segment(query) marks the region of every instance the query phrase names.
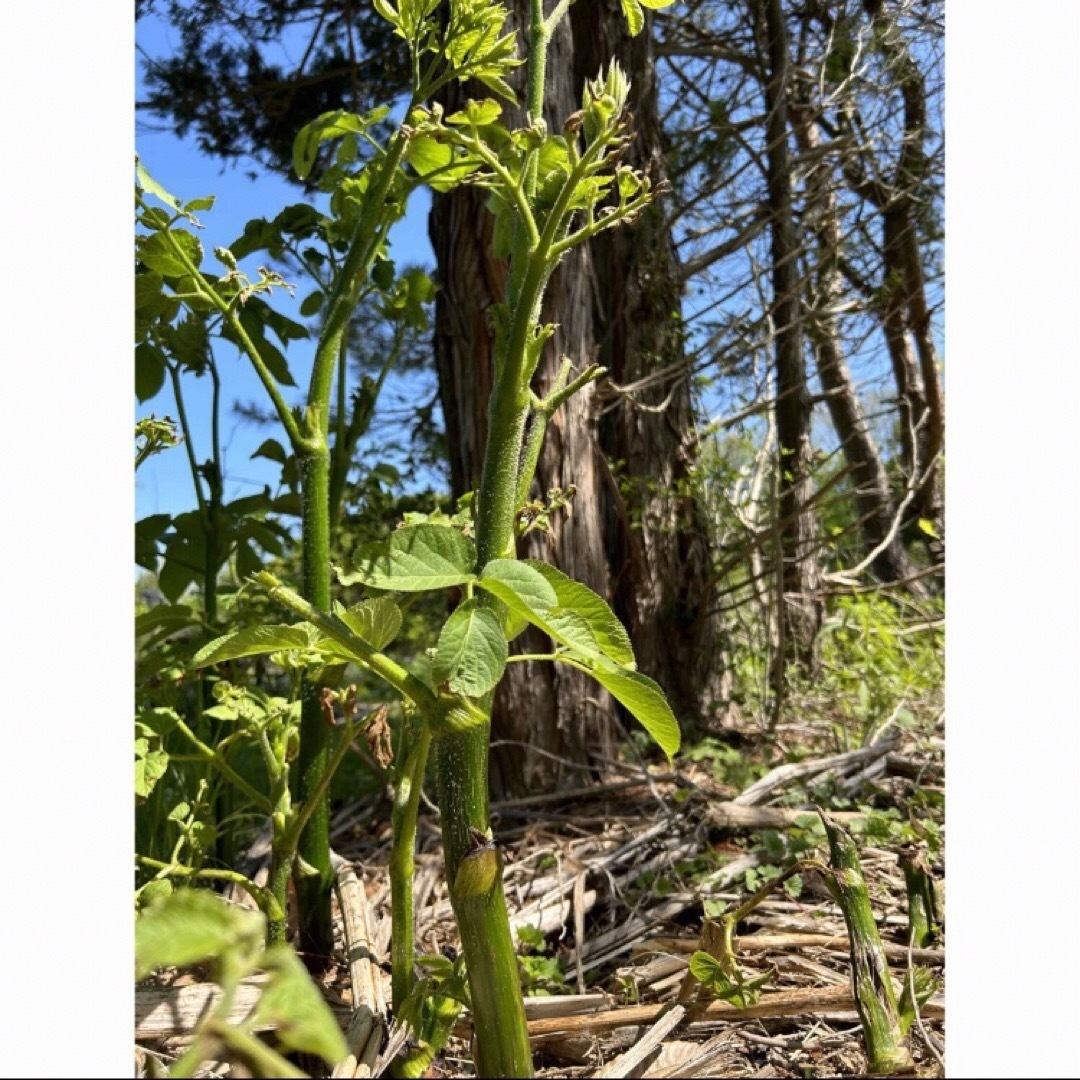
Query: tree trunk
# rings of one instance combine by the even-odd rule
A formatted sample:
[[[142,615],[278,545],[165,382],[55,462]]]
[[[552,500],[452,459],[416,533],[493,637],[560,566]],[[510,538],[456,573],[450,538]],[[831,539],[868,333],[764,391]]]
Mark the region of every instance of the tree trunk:
[[[697,510],[685,482],[694,459],[688,378],[682,369],[659,385],[659,401],[671,398],[666,410],[640,411],[628,395],[592,385],[568,401],[550,422],[532,495],[543,500],[551,489],[577,488],[570,513],[556,513],[551,534],[532,533],[521,546],[521,555],[546,559],[609,599],[630,630],[641,669],[662,684],[679,716],[694,721],[716,687],[706,586],[707,564],[703,529],[695,529]],[[550,281],[542,319],[559,325],[542,358],[533,387],[542,394],[567,355],[578,369],[594,361],[605,365],[615,385],[630,383],[681,358],[673,251],[657,213],[572,252]],[[491,220],[478,193],[462,190],[434,198],[430,227],[440,287],[436,302],[436,356],[455,494],[478,486],[485,434],[492,359],[486,310],[502,296],[506,267],[490,256]],[[589,677],[560,664],[525,662],[510,665],[496,696],[493,718],[492,790],[499,795],[581,782],[578,767],[613,755],[617,732],[612,699]],[[660,140],[648,29],[631,44],[618,3],[606,1],[574,5],[549,44],[545,119],[555,132],[580,105],[583,82],[616,55],[633,79],[631,101],[638,135],[628,158],[634,163],[659,160]],[[514,652],[548,652],[551,648],[541,634],[530,629],[512,644]],[[528,2],[510,4],[520,25],[528,26]],[[447,109],[470,93],[454,86]],[[633,261],[630,254],[647,246],[650,261]]]
[[[844,357],[835,309],[845,294],[837,265],[842,240],[835,188],[828,164],[823,161],[808,174],[806,184],[809,215],[814,222],[818,253],[817,277],[811,292],[808,330],[817,351],[817,367],[833,426],[839,439],[855,485],[855,499],[866,555],[877,552],[870,566],[882,582],[910,581],[909,588],[921,596],[924,590],[915,577],[916,569],[903,544],[886,471]],[[807,156],[821,146],[820,130],[807,103],[791,110],[798,145]]]
[[[905,326],[914,340],[921,384],[923,409],[917,416],[916,444],[919,479],[913,504],[915,514],[932,522],[938,538],[929,545],[936,561],[944,559],[944,511],[940,459],[944,446],[944,401],[931,323],[919,238],[917,211],[927,168],[924,143],[927,114],[924,78],[897,25],[882,0],[864,0],[864,9],[878,31],[878,40],[888,61],[890,75],[903,100],[903,138],[887,203],[881,207],[886,217],[886,288],[897,293],[903,305]]]
[[[814,492],[810,430],[812,408],[807,383],[803,345],[800,274],[798,268],[800,248],[794,222],[787,103],[788,81],[788,35],[780,0],[750,0],[756,35],[765,73],[763,84],[766,113],[766,179],[770,214],[773,298],[770,311],[777,377],[776,421],[779,452],[779,499],[781,576],[784,610],[781,621],[782,645],[773,676],[779,698],[782,691],[784,666],[791,661],[812,674],[817,666],[816,642],[822,616],[816,518],[810,503]]]
[[[609,478],[606,503],[607,548],[615,609],[631,631],[640,669],[662,684],[677,715],[692,724],[728,695],[727,676],[717,663],[721,634],[718,616],[711,614],[709,528],[702,503],[695,496],[693,478],[697,449],[688,367],[684,356],[680,275],[673,241],[661,204],[655,202],[635,225],[600,235],[592,250],[596,286],[593,319],[598,361],[608,369],[610,382],[601,385],[598,394],[607,399],[600,423],[601,464]],[[575,68],[579,84],[615,58],[632,77],[630,100],[635,136],[628,156],[634,166],[647,169],[657,184],[664,179],[664,150],[650,20],[637,38],[628,36],[617,0],[597,0],[571,7],[575,46]],[[621,476],[615,477],[609,463],[621,463]]]

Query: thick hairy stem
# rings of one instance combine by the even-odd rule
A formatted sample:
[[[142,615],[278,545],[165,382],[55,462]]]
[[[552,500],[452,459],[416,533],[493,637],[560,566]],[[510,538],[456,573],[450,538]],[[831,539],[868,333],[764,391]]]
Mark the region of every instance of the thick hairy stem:
[[[438,790],[442,817],[444,850],[451,897],[466,960],[476,1037],[476,1067],[480,1077],[532,1077],[533,1071],[515,950],[512,942],[502,883],[502,857],[495,845],[481,842],[489,833],[488,768],[489,723],[485,723],[462,731],[440,733],[435,744]]]
[[[329,800],[321,782],[329,761],[332,731],[323,714],[320,685],[306,677],[303,684],[299,755],[297,765],[300,798],[307,804],[313,798],[318,800],[300,837],[298,852],[302,860],[316,871],[316,875],[298,874],[295,882],[297,895],[302,950],[328,956],[332,947],[331,909],[330,902],[333,877],[329,851]],[[316,610],[327,611],[330,605],[329,526],[328,486],[329,476],[329,453],[324,446],[305,452],[300,460],[302,516],[302,572],[304,597]]]
[[[849,933],[853,997],[863,1030],[870,1074],[891,1075],[912,1068],[912,1058],[903,1043],[903,1032],[895,993],[855,845],[849,835],[819,809],[829,841],[833,876],[825,879],[841,910]]]
[[[279,851],[275,848],[272,853],[268,888],[278,908],[273,918],[268,915],[267,934],[267,945],[286,942],[287,937],[288,883],[295,860],[295,853],[291,852],[287,854]]]

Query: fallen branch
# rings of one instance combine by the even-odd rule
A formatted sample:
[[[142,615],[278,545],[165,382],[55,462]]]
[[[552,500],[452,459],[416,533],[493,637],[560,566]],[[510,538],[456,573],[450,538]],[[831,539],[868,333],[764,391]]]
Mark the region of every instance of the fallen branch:
[[[658,1051],[662,1042],[682,1021],[686,1014],[686,1007],[676,1004],[667,1006],[668,1011],[661,1015],[648,1033],[628,1051],[611,1061],[594,1075],[607,1080],[621,1080],[628,1077],[656,1051]]]
[[[714,1001],[686,1006],[686,1019],[689,1023],[722,1021],[737,1022],[756,1019],[855,1011],[855,1002],[850,986],[837,986],[828,988],[779,992],[765,995],[754,1005],[742,1009],[724,1001]],[[585,1031],[596,1033],[626,1026],[635,1026],[655,1023],[670,1004],[621,1007],[585,1015],[546,1018],[527,1022],[530,1038],[539,1041]],[[941,1019],[945,1016],[944,1002],[932,1001],[925,1004],[921,1011],[924,1018]],[[460,1025],[466,1035],[472,1030],[469,1025]]]
[[[844,935],[792,933],[788,934],[757,934],[736,937],[735,942],[736,952],[759,952],[788,949],[819,948],[846,954],[849,948],[848,938]],[[663,951],[678,953],[693,953],[699,947],[697,938],[687,938],[656,936],[644,942],[643,951],[650,947]],[[945,959],[944,949],[914,948],[910,952],[911,959],[920,963],[943,964]],[[909,955],[907,946],[884,942],[883,949],[888,958],[906,963]]]
[[[894,736],[875,743],[869,746],[824,758],[780,765],[758,780],[733,800],[734,805],[751,806],[758,804],[777,789],[792,781],[835,771],[842,772],[859,765],[863,766],[897,749],[900,744],[899,738]]]

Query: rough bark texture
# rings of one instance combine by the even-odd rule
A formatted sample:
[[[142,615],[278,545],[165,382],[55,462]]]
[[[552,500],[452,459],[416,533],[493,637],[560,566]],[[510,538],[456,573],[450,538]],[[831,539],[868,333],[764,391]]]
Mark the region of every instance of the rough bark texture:
[[[915,577],[916,569],[903,544],[900,529],[895,527],[896,511],[884,465],[845,360],[835,310],[844,293],[838,266],[842,237],[834,183],[829,168],[824,163],[810,170],[806,182],[808,203],[812,206],[817,254],[817,270],[810,292],[808,330],[817,352],[817,367],[832,421],[851,471],[865,555],[878,550],[870,568],[884,582],[906,581]],[[821,145],[820,130],[808,103],[791,110],[796,137],[802,152],[816,151]],[[921,583],[913,579],[909,587],[918,594],[922,592]]]
[[[777,394],[776,419],[779,450],[779,506],[783,604],[781,661],[796,663],[812,674],[816,668],[816,640],[822,617],[815,514],[810,504],[815,490],[811,473],[813,453],[810,437],[811,403],[804,360],[800,273],[798,268],[799,244],[793,216],[788,106],[788,36],[780,0],[752,0],[755,29],[765,68],[764,89],[767,146],[766,165],[771,238],[773,296],[771,318],[775,354]],[[783,684],[780,662],[773,674],[779,695]]]
[[[546,559],[608,598],[628,626],[638,652],[639,668],[662,683],[680,717],[693,721],[713,690],[707,611],[704,532],[694,527],[694,505],[687,495],[675,495],[694,458],[689,386],[684,372],[634,396],[646,403],[670,401],[662,411],[640,411],[630,396],[591,386],[564,405],[549,425],[532,494],[542,499],[551,488],[577,487],[571,515],[559,514],[551,537],[534,532],[521,546],[521,555]],[[618,387],[679,359],[678,294],[670,237],[659,232],[655,215],[572,253],[551,279],[542,316],[560,327],[545,352],[533,387],[542,395],[565,354],[578,369],[591,362],[605,364]],[[506,266],[490,256],[491,221],[478,194],[466,190],[435,198],[430,226],[441,286],[436,305],[436,357],[456,494],[478,486],[486,428],[492,357],[486,309],[502,295]],[[526,743],[540,752],[496,744],[492,757],[492,789],[498,795],[580,782],[581,776],[549,755],[581,765],[611,754],[618,732],[611,699],[592,679],[567,667],[527,662],[510,666],[497,694],[493,717],[493,742]],[[660,146],[648,29],[631,45],[617,0],[575,4],[549,44],[545,119],[554,131],[580,106],[583,82],[616,54],[634,80],[631,105],[639,119],[631,160],[659,162]],[[511,646],[518,652],[548,652],[546,639],[530,630]],[[528,26],[528,2],[512,3],[519,25]],[[470,91],[453,88],[457,101]]]

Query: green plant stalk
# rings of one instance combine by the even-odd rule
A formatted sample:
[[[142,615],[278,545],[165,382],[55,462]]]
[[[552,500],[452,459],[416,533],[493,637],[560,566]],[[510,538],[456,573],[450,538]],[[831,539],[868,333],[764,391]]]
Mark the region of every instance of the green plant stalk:
[[[854,842],[842,828],[819,809],[829,842],[832,873],[825,878],[831,893],[841,909],[849,933],[853,996],[863,1030],[870,1074],[891,1075],[913,1068],[912,1058],[903,1043],[903,1033],[897,1001]]]
[[[392,906],[392,1003],[395,1015],[399,1014],[415,983],[414,965],[415,947],[414,900],[413,890],[415,865],[414,858],[418,809],[431,741],[430,726],[421,720],[422,725],[419,740],[407,756],[396,786],[392,815],[393,845],[390,861],[390,871]]]
[[[340,645],[403,696],[413,702],[427,719],[436,719],[444,706],[429,687],[390,658],[379,652],[352,631],[345,623],[333,616],[319,610],[294,591],[285,586],[271,573],[263,571],[253,576],[253,580],[267,590],[268,596],[301,618],[310,622]]]
[[[330,898],[334,877],[330,859],[329,830],[329,806],[322,780],[329,762],[332,731],[324,715],[321,700],[322,685],[305,676],[301,690],[300,743],[296,766],[300,801],[311,808],[307,826],[299,838],[298,854],[316,873],[296,876],[295,884],[299,917],[300,944],[301,950],[327,956],[332,946],[332,932]],[[299,461],[301,488],[302,569],[303,595],[318,610],[327,611],[330,606],[329,516],[328,490],[329,478],[329,454],[324,440],[322,446],[304,450]],[[316,792],[325,792],[316,802]]]
[[[925,852],[917,849],[901,851],[899,859],[900,866],[904,874],[908,901],[909,921],[909,942],[914,948],[925,948],[932,944],[936,935],[938,921],[937,900],[933,879],[927,865]]]
[[[271,853],[271,864],[268,882],[268,888],[272,895],[276,906],[275,918],[267,914],[267,944],[272,945],[287,942],[288,883],[295,863],[295,846],[289,851],[280,851],[276,836]]]
[[[175,728],[192,744],[203,760],[211,764],[236,787],[260,810],[269,814],[272,810],[272,805],[269,799],[246,781],[240,774],[236,772],[224,757],[214,749],[203,742],[197,736],[183,721],[179,721]]]
[[[271,888],[262,888],[237,871],[215,868],[196,868],[174,863],[170,863],[144,856],[136,855],[136,862],[148,868],[158,870],[157,878],[168,877],[181,877],[214,881],[227,881],[244,889],[252,898],[269,921],[276,918],[284,919],[283,913],[276,903],[276,899]]]
[[[406,140],[400,132],[394,136],[355,231],[330,300],[327,320],[318,343],[310,381],[303,437],[294,447],[299,463],[302,513],[301,531],[303,595],[318,611],[330,610],[330,454],[328,445],[329,409],[334,373],[362,283],[368,272],[387,229],[386,195],[404,154]],[[321,783],[329,761],[330,732],[324,718],[320,699],[322,687],[305,678],[303,683],[298,767],[300,795],[311,813],[299,843],[299,857],[317,872],[296,877],[301,949],[328,956],[332,948],[331,897],[334,876],[330,861],[328,786]],[[317,789],[323,791],[316,806],[313,801]]]
[[[235,1053],[244,1059],[256,1077],[273,1078],[299,1078],[306,1080],[308,1074],[302,1071],[264,1043],[246,1028],[232,1026],[225,1022],[214,1022],[213,1033]]]
[[[476,852],[473,831],[489,836],[488,764],[490,720],[461,731],[440,731],[435,740],[437,779],[447,877],[467,967],[476,1039],[476,1066],[479,1077],[532,1077],[533,1071],[516,955],[511,936],[502,883],[502,859],[494,845]],[[484,710],[490,712],[490,694]]]
[[[201,276],[169,231],[163,233],[174,252],[229,323],[269,394],[297,456],[301,474],[303,595],[314,607],[325,612],[330,606],[329,531],[329,406],[335,368],[357,296],[387,230],[386,196],[406,149],[406,138],[399,132],[393,137],[356,228],[330,300],[327,319],[317,347],[310,382],[303,429],[298,426],[252,340],[241,325],[233,307],[201,282]],[[330,897],[333,879],[329,855],[329,808],[324,794],[324,805],[315,809],[302,836],[299,854],[317,873],[296,879],[302,948],[327,956],[332,946]],[[300,795],[307,801],[327,766],[329,741],[320,703],[320,688],[305,680],[302,689],[302,707],[298,769]]]

